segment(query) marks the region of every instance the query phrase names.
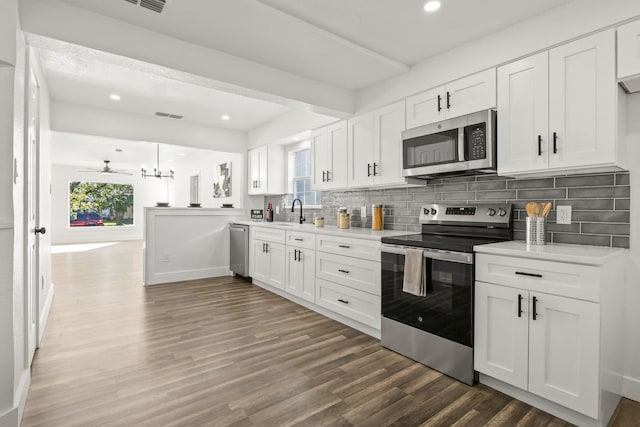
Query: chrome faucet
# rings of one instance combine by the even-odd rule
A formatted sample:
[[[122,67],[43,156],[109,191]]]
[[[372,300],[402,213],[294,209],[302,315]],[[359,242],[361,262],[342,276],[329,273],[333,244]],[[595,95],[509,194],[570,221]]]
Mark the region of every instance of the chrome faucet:
[[[291,212],[294,212],[295,203],[296,201],[299,202],[300,206],[300,212],[299,223],[302,224],[306,220],[303,215],[302,210],[302,202],[300,199],[296,198],[297,199],[294,199],[292,203]]]

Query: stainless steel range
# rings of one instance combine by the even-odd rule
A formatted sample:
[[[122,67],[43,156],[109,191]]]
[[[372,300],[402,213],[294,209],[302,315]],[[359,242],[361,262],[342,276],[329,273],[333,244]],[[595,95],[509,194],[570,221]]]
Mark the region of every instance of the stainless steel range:
[[[419,220],[422,226],[422,233],[382,238],[382,313],[381,336],[382,345],[468,384],[477,382],[477,374],[473,369],[474,263],[473,245],[511,240],[511,204],[430,204],[422,206]],[[420,293],[412,286],[417,279],[422,285]]]

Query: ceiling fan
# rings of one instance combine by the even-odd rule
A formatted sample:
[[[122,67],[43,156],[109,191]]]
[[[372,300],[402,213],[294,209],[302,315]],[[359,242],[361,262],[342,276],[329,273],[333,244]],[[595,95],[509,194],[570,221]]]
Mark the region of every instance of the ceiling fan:
[[[95,172],[103,174],[116,174],[133,175],[132,173],[122,170],[112,169],[109,164],[110,164],[110,160],[104,160],[105,164],[103,168],[98,168],[85,170],[81,170],[78,172]]]

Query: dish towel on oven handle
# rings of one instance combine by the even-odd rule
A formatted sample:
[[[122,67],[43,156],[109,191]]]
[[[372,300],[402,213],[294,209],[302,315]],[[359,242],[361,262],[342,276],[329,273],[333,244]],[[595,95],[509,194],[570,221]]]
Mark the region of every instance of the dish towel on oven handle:
[[[423,268],[424,264],[423,251],[419,249],[406,249],[405,252],[404,278],[403,283],[403,292],[419,296],[426,296],[426,286]]]

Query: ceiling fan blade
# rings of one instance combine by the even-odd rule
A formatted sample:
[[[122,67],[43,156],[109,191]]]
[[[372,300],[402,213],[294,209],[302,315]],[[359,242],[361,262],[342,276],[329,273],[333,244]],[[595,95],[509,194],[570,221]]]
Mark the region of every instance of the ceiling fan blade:
[[[133,173],[125,171],[113,170],[113,169],[109,172],[111,173],[118,174],[129,175],[133,175]]]

